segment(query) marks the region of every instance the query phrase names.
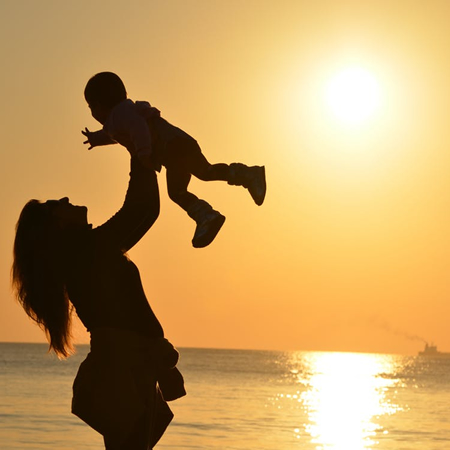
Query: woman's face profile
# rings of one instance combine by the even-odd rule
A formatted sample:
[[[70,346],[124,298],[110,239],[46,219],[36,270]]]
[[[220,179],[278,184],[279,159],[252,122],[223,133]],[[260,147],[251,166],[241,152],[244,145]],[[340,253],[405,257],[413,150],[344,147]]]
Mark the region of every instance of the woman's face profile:
[[[59,224],[63,228],[81,226],[88,224],[87,219],[87,206],[77,206],[70,203],[68,197],[65,197],[58,200],[49,200],[45,203],[51,210],[52,216],[56,218]]]

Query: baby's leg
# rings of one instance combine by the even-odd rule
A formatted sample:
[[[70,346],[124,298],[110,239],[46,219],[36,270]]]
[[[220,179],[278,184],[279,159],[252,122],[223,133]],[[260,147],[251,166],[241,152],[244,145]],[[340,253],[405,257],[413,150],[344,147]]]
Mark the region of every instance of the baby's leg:
[[[192,245],[197,248],[205,247],[211,243],[214,239],[225,221],[225,217],[217,211],[214,210],[206,201],[202,200],[187,190],[191,175],[183,169],[172,167],[166,168],[167,186],[169,197],[186,211],[189,216],[194,219],[197,225],[194,236],[192,240]]]
[[[228,182],[231,185],[243,186],[248,190],[257,205],[261,205],[265,199],[266,189],[265,168],[260,166],[255,166],[249,167],[240,163],[233,163],[229,165],[224,163],[210,164],[202,153],[200,148],[197,144],[194,151],[186,152],[186,159],[185,163],[187,170],[202,181],[211,181],[220,180]]]
[[[191,177],[190,173],[187,172],[181,168],[174,168],[170,167],[172,168],[167,168],[166,173],[167,187],[169,198],[177,204],[182,208],[187,211],[198,199],[195,195],[191,193],[187,190]]]
[[[189,167],[192,174],[204,181],[222,180],[227,182],[231,185],[243,186],[248,190],[257,205],[261,205],[264,200],[266,191],[265,168],[258,166],[249,167],[240,163],[233,163],[229,165],[224,163],[210,164],[202,153],[198,152],[191,159]]]
[[[223,181],[229,181],[230,170],[230,166],[224,163],[210,164],[204,155],[199,151],[188,156],[190,156],[188,164],[190,171],[194,176],[203,181],[214,181],[218,180]]]

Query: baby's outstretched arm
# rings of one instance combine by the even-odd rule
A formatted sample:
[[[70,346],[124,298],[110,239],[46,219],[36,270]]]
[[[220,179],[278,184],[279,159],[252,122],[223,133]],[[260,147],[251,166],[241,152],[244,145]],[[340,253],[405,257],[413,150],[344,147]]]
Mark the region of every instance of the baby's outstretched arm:
[[[92,132],[87,129],[86,127],[82,134],[88,139],[82,143],[85,144],[89,144],[89,150],[97,146],[101,146],[113,144],[117,143],[103,130],[104,129]]]

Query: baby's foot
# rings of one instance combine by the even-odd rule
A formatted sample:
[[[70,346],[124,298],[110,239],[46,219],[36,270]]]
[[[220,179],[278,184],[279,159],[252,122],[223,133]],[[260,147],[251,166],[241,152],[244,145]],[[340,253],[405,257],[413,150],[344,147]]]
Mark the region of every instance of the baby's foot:
[[[225,221],[225,217],[217,211],[212,209],[209,211],[197,222],[197,226],[195,232],[192,242],[193,247],[198,248],[202,248],[207,246],[213,241],[223,225]]]
[[[266,189],[265,166],[254,166],[248,168],[248,176],[245,184],[244,185],[248,190],[253,199],[258,206],[262,205],[264,201],[266,193]]]

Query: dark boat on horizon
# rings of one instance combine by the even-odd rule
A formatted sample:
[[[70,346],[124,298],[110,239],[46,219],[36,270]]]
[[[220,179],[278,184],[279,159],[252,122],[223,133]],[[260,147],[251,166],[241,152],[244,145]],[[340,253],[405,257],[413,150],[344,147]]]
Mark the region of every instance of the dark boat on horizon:
[[[438,351],[437,346],[433,344],[429,345],[428,343],[425,343],[425,347],[423,351],[419,351],[418,355],[421,356],[429,357],[450,358],[450,352],[442,352]]]

